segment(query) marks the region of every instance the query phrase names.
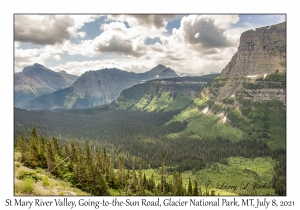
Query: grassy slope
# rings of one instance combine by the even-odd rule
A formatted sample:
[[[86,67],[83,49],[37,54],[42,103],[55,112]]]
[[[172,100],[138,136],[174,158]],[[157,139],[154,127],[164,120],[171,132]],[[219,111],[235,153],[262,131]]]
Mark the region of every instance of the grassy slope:
[[[187,120],[188,122],[187,127],[180,133],[186,133],[194,137],[202,138],[220,136],[228,138],[233,141],[240,140],[242,136],[242,132],[238,130],[233,128],[225,122],[223,122],[224,115],[217,116],[219,115],[212,113],[208,108],[208,112],[204,113],[207,106],[207,101],[204,97],[203,99],[196,98],[190,106],[185,109],[179,114],[170,121],[165,124],[167,125],[174,121],[181,121]],[[170,137],[173,135],[169,135]]]
[[[240,140],[242,138],[257,139],[267,143],[271,148],[286,147],[286,113],[282,110],[271,110],[267,111],[268,120],[264,122],[264,121],[255,115],[260,114],[259,107],[253,107],[251,113],[249,113],[250,118],[241,115],[240,111],[236,108],[230,108],[222,112],[216,113],[215,110],[209,109],[207,113],[204,113],[205,108],[200,108],[194,105],[195,106],[189,106],[176,116],[170,121],[165,124],[167,125],[174,121],[183,121],[187,119],[188,123],[186,127],[181,133],[186,133],[195,137],[212,137],[221,136],[234,141]],[[267,123],[268,137],[262,137],[262,129],[265,123]],[[224,116],[226,116],[226,120],[224,123]],[[222,113],[223,115],[217,116]]]
[[[245,97],[245,94],[237,93],[236,97],[230,97],[218,102],[208,98],[203,90],[200,98],[195,98],[191,104],[165,125],[167,125],[174,121],[188,121],[186,129],[177,134],[168,135],[173,137],[181,133],[185,133],[198,138],[205,137],[212,137],[221,136],[236,141],[242,138],[247,139],[254,139],[261,140],[266,143],[272,148],[286,148],[286,116],[285,105],[281,102],[273,100],[261,101],[256,101]],[[267,86],[276,82],[266,81],[263,85]],[[212,93],[211,89],[215,82],[209,84],[208,88]],[[284,87],[281,83],[277,88],[282,88]],[[206,108],[209,111],[205,112]]]
[[[194,77],[183,77],[167,79],[159,80],[155,80],[141,84],[136,85],[128,89],[124,90],[121,94],[119,98],[115,103],[119,109],[128,110],[138,110],[150,112],[167,111],[178,110],[182,109],[188,105],[192,100],[192,95],[199,91],[203,88],[205,84],[212,81],[217,75],[204,75],[206,76]]]
[[[274,189],[270,188],[274,171],[273,168],[276,162],[268,157],[263,157],[251,159],[236,157],[232,157],[228,159],[228,166],[217,163],[212,163],[202,170],[196,171],[186,171],[181,174],[183,181],[183,185],[187,187],[189,178],[193,181],[196,179],[199,180],[200,185],[203,192],[207,189],[210,193],[213,189],[217,195],[274,195]],[[81,196],[89,194],[78,189],[71,187],[70,183],[57,179],[50,174],[46,170],[40,169],[33,170],[22,165],[19,161],[20,153],[15,153],[15,159],[14,163],[15,167],[14,176],[15,174],[14,192],[14,196],[23,195],[41,196],[54,195],[64,196],[69,195],[76,195]],[[141,172],[145,173],[147,178],[151,178],[152,173],[156,182],[160,182],[161,177],[160,173],[160,169],[148,169]],[[17,178],[21,171],[32,172],[40,179],[35,181],[32,179],[21,179]],[[121,195],[125,195],[125,193],[117,190],[110,189],[110,194],[116,196]],[[167,171],[167,180],[168,182],[172,181],[172,173]],[[256,183],[262,187],[253,189]]]
[[[34,170],[24,166],[19,162],[20,154],[21,153],[15,152],[14,171],[14,196],[23,195],[38,196],[57,195],[61,196],[70,195],[76,195],[80,196],[87,195],[91,195],[76,188],[71,187],[71,183],[57,179],[48,172],[42,169],[38,169]],[[34,173],[40,179],[36,180],[29,178],[25,179],[21,179],[17,178],[22,171]]]
[[[228,166],[217,163],[210,164],[210,165],[203,169],[198,171],[186,171],[181,174],[183,181],[183,185],[188,186],[189,177],[192,181],[198,179],[200,182],[202,191],[208,190],[209,192],[213,190],[218,194],[223,195],[274,195],[274,189],[269,186],[271,186],[272,178],[274,172],[273,167],[276,162],[268,157],[262,157],[253,159],[253,160],[245,158],[237,157],[232,157],[228,159]],[[150,178],[153,173],[154,178],[156,182],[160,182],[161,177],[159,169],[150,169],[142,171]],[[172,180],[172,173],[168,173],[167,180],[168,182]],[[256,182],[258,184],[255,186],[264,186],[259,188],[254,188]]]
[[[115,102],[119,105],[119,109],[123,109],[124,110],[130,108],[133,110],[138,110],[150,112],[167,111],[177,110],[181,109],[185,107],[189,104],[192,99],[190,96],[181,94],[175,98],[172,98],[170,94],[165,92],[162,92],[159,96],[157,95],[152,96],[150,95],[145,95],[140,99],[138,100],[130,99],[126,101],[119,101]]]

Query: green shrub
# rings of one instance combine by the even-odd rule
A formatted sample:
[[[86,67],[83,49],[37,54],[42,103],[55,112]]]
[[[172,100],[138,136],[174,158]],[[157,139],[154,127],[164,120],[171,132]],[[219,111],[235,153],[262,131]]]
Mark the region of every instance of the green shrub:
[[[258,78],[254,81],[258,82],[262,82],[263,80],[263,78],[261,77],[259,78]]]
[[[65,192],[64,191],[60,191],[59,194],[59,196],[64,196],[65,194]]]
[[[261,83],[256,84],[252,83],[245,83],[247,82],[243,83],[243,87],[247,89],[260,89],[264,88],[264,85]]]
[[[31,178],[27,178],[22,182],[16,183],[14,187],[15,193],[20,194],[31,194],[34,188],[34,180]]]
[[[214,88],[219,88],[224,86],[225,84],[225,82],[219,81],[215,81],[211,83],[210,86]]]
[[[17,176],[18,179],[24,180],[28,178],[30,178],[36,181],[41,180],[41,177],[36,174],[36,172],[32,172],[28,171],[20,170]]]
[[[65,172],[67,173],[63,174],[63,179],[68,182],[72,180],[74,176],[74,174],[70,172]]]
[[[32,178],[28,178],[24,180],[23,183],[23,187],[24,193],[29,193],[29,194],[33,191],[33,187],[34,181]]]
[[[229,97],[227,98],[226,98],[222,100],[224,104],[232,104],[230,105],[234,104],[234,98],[233,97]]]
[[[269,82],[268,84],[267,82],[267,87],[270,88],[285,88],[285,83],[281,82]]]
[[[49,185],[49,181],[48,177],[44,177],[42,183],[42,184],[44,187],[48,187],[50,184]]]
[[[265,81],[269,81],[280,82],[286,82],[286,74],[283,74],[275,73],[273,74],[268,74],[265,79]]]

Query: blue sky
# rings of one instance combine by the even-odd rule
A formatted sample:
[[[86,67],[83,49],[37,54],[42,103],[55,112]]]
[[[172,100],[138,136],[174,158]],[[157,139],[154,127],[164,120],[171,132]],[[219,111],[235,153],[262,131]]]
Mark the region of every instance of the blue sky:
[[[178,73],[187,74],[199,74],[213,72],[220,72],[227,64],[237,50],[241,33],[248,30],[283,22],[287,17],[283,14],[217,14],[213,15],[193,14],[163,14],[123,15],[119,14],[114,15],[22,15],[14,14],[14,32],[15,50],[14,54],[15,72],[21,72],[24,67],[39,63],[55,71],[64,70],[71,74],[80,75],[86,71],[115,67],[123,70],[137,72],[144,72],[160,64],[170,67]]]

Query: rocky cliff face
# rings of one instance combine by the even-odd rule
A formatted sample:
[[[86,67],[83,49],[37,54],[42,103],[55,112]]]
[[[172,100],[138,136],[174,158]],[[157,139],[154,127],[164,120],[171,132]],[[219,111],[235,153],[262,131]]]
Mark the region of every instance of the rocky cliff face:
[[[229,77],[242,76],[253,75],[266,74],[274,72],[277,70],[281,73],[286,73],[286,22],[275,25],[264,27],[242,33],[240,40],[240,44],[238,48],[238,52],[234,55],[232,59],[226,67],[222,71],[220,76],[224,78]]]
[[[211,87],[210,92],[211,92],[210,97],[215,97],[218,101],[228,97],[234,96],[238,89],[248,92],[249,97],[256,100],[279,100],[285,103],[286,88],[285,85],[285,79],[281,79],[286,75],[286,22],[275,25],[268,26],[244,32],[241,36],[238,51],[233,57],[226,67],[222,71],[219,78],[217,81],[218,85]],[[276,75],[281,78],[280,81],[269,79],[275,77],[271,75]],[[249,82],[253,85],[248,85]]]
[[[211,135],[220,136],[227,138],[234,141],[244,139],[250,139],[265,142],[272,148],[282,147],[285,148],[286,144],[286,70],[285,62],[286,60],[286,47],[285,22],[277,25],[265,27],[245,32],[241,36],[240,45],[237,52],[227,66],[222,70],[221,74],[205,87],[188,106],[179,114],[173,118],[172,122],[179,121],[188,121],[184,134],[190,134],[194,137],[211,137]]]

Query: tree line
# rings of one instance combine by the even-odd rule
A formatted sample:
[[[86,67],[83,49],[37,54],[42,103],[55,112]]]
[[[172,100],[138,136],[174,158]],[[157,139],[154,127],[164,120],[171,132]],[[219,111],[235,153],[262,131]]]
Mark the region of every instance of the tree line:
[[[94,195],[110,195],[109,189],[113,189],[124,195],[213,195],[216,193],[202,190],[199,180],[189,180],[188,186],[183,186],[180,170],[184,170],[191,165],[196,164],[195,162],[190,163],[185,160],[171,170],[173,177],[172,181],[166,181],[166,157],[171,158],[170,154],[161,153],[159,156],[160,161],[160,165],[161,182],[155,182],[153,175],[147,178],[142,172],[144,164],[143,159],[136,159],[135,164],[130,167],[124,165],[124,158],[126,161],[126,156],[110,155],[105,148],[101,151],[95,144],[89,144],[88,140],[83,143],[72,141],[66,141],[60,144],[55,136],[46,141],[42,135],[38,135],[34,127],[27,138],[22,135],[15,141],[15,149],[21,153],[21,162],[26,166],[32,168],[42,168],[47,169],[50,173],[59,178],[69,182],[75,187],[79,188]],[[269,156],[277,156],[281,158],[279,163],[275,166],[275,174],[273,178],[273,186],[277,195],[283,195],[286,193],[285,184],[286,184],[284,160],[285,154],[285,150],[279,150],[269,154]],[[221,150],[209,150],[206,157],[202,154],[203,159],[195,159],[195,161],[204,165],[210,162],[219,162],[227,165],[227,160]],[[241,141],[238,146],[233,148],[240,150],[250,142],[245,141]],[[254,155],[244,149],[243,151],[245,156]],[[186,155],[179,155],[179,158],[188,159]],[[208,157],[218,157],[217,161]],[[264,151],[259,149],[257,155]],[[219,139],[219,146],[223,140]],[[225,142],[230,145],[230,140]],[[226,144],[221,144],[222,149]],[[205,143],[209,146],[209,141]],[[234,152],[231,156],[235,156]],[[195,146],[195,144],[190,145]]]
[[[82,148],[85,146],[83,142],[88,141],[91,148],[106,148],[106,153],[114,166],[119,166],[119,158],[121,158],[125,170],[137,169],[140,167],[144,169],[161,167],[161,162],[162,154],[165,154],[165,163],[168,167],[169,172],[182,172],[188,170],[198,171],[213,162],[218,162],[223,164],[227,164],[227,157],[238,156],[249,158],[268,156],[278,160],[286,153],[285,149],[270,149],[266,143],[261,141],[250,139],[245,139],[237,142],[233,142],[228,139],[221,137],[214,137],[202,139],[197,139],[191,138],[186,135],[181,135],[172,139],[167,137],[168,134],[177,132],[185,128],[187,122],[174,122],[166,126],[161,126],[172,118],[177,112],[163,112],[151,113],[114,110],[107,106],[97,108],[65,111],[61,112],[39,111],[28,111],[19,109],[15,109],[15,139],[17,139],[22,135],[30,133],[33,127],[43,134],[43,138],[50,139],[54,136],[60,147],[72,141],[74,145],[78,145]],[[281,191],[284,191],[285,183],[281,177],[280,181]],[[24,137],[26,142],[29,142],[30,137]]]
[[[171,119],[174,113],[152,113],[110,110],[93,112],[92,115],[86,114],[87,110],[83,110],[72,113],[64,113],[41,111],[30,111],[15,109],[15,138],[21,135],[28,133],[34,127],[40,131],[46,138],[57,137],[59,142],[72,140],[82,142],[88,140],[93,147],[106,148],[107,153],[112,157],[112,161],[117,165],[119,156],[122,158],[125,168],[138,168],[138,162],[142,161],[142,165],[143,169],[160,167],[161,163],[161,154],[165,153],[168,166],[173,166],[177,171],[196,170],[200,170],[208,164],[214,162],[227,163],[227,158],[233,156],[240,156],[248,158],[267,156],[277,159],[278,155],[286,151],[283,149],[278,149],[272,150],[263,142],[250,139],[233,142],[223,137],[214,137],[202,139],[196,139],[192,138],[187,135],[182,135],[171,139],[167,137],[168,134],[177,132],[185,128],[187,122],[174,122],[166,126],[161,126],[167,121]]]
[[[48,170],[52,175],[69,182],[75,187],[81,189],[94,195],[110,195],[110,188],[118,191],[120,195],[178,195],[176,196],[191,195],[195,196],[202,195],[214,195],[214,192],[202,191],[198,180],[189,181],[188,187],[183,186],[180,172],[174,171],[172,181],[166,181],[164,165],[165,159],[164,154],[161,158],[161,182],[155,182],[153,175],[147,178],[144,172],[143,174],[140,162],[138,169],[125,169],[122,159],[118,157],[118,163],[116,167],[104,148],[102,152],[98,147],[91,147],[87,141],[83,145],[77,144],[72,141],[66,142],[62,145],[59,144],[57,139],[53,136],[50,140],[45,140],[42,135],[38,135],[35,128],[33,128],[27,140],[22,134],[15,142],[15,149],[21,153],[21,157],[20,161],[26,166],[32,168],[42,168]]]

